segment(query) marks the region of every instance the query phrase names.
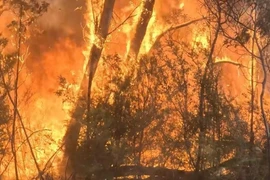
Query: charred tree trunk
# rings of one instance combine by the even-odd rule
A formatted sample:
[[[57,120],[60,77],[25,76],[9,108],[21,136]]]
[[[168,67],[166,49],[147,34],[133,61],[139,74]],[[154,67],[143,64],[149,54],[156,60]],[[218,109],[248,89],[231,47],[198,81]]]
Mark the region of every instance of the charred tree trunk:
[[[107,37],[110,25],[112,15],[114,7],[115,1],[116,0],[105,0],[104,5],[103,11],[101,15],[101,17],[96,34],[97,38],[99,39],[99,44],[93,44],[93,45],[90,52],[88,65],[89,71],[89,75],[87,93],[87,115],[89,115],[91,101],[90,103],[92,82],[98,65],[99,60],[101,56],[103,48],[103,46]],[[89,128],[87,125],[87,138],[89,135]],[[88,122],[87,122],[88,125],[90,123]],[[88,120],[89,121],[89,118],[87,118]]]
[[[142,12],[138,20],[137,26],[136,27],[136,31],[131,43],[131,48],[130,46],[131,54],[129,54],[136,57],[134,58],[137,58],[143,40],[146,33],[147,27],[152,16],[153,8],[154,8],[155,0],[145,0],[143,6]]]
[[[82,97],[78,100],[73,112],[71,121],[67,128],[66,134],[65,134],[64,138],[65,152],[65,156],[68,162],[68,169],[76,172],[77,167],[76,164],[76,153],[78,140],[81,127],[81,122],[85,114],[89,114],[90,108],[90,100],[92,83],[98,64],[99,60],[101,56],[104,44],[107,37],[115,2],[115,0],[105,0],[99,23],[96,29],[96,38],[98,38],[98,44],[93,44],[93,45],[90,51],[89,59],[87,67],[88,75],[84,75],[80,89],[81,89],[82,93]],[[89,128],[87,125],[87,137],[89,133]],[[87,105],[85,108],[85,100],[87,100]],[[87,124],[89,124],[89,120],[87,120]]]

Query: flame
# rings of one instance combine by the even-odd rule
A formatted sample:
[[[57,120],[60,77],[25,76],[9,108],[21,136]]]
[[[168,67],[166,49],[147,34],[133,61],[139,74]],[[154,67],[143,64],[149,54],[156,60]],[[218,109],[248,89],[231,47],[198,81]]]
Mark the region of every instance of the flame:
[[[162,33],[166,26],[158,21],[157,18],[157,13],[154,9],[152,16],[150,20],[147,28],[147,32],[143,41],[142,44],[140,51],[140,54],[147,54],[151,48],[157,37]],[[159,24],[161,25],[158,25]]]
[[[54,12],[55,16],[48,14],[47,17],[53,17],[51,22],[42,18],[42,23],[49,25],[51,29],[47,29],[47,39],[34,39],[36,44],[32,45],[28,52],[21,58],[21,62],[25,64],[20,81],[24,82],[20,92],[20,96],[24,96],[27,101],[19,106],[31,143],[33,146],[35,156],[42,170],[49,164],[52,172],[57,175],[61,174],[59,167],[63,158],[62,145],[62,140],[66,130],[66,126],[71,118],[70,111],[74,108],[74,104],[70,102],[62,102],[61,98],[55,96],[55,91],[60,88],[57,78],[61,75],[65,76],[69,82],[68,87],[74,94],[75,101],[79,94],[83,78],[87,73],[87,67],[90,50],[93,44],[97,45],[101,45],[100,40],[96,35],[95,28],[102,1],[96,1],[96,5],[91,3],[95,1],[87,1],[84,17],[86,22],[85,27],[76,22],[83,34],[83,42],[74,42],[78,39],[72,39],[73,36],[77,36],[77,32],[73,32],[73,27],[65,27],[61,29],[56,28],[62,25],[66,18],[61,19],[58,11]],[[119,24],[135,9],[139,1],[123,2],[118,1],[116,6],[115,15],[120,14],[118,20],[116,16],[110,30],[112,30],[117,27],[116,31],[112,32],[108,37],[105,43],[103,54],[105,56],[116,52],[125,60],[129,54],[131,39],[134,34],[134,30],[136,26],[142,6],[135,10],[131,18],[122,25],[118,27]],[[181,1],[159,1],[155,7],[151,18],[140,50],[140,54],[147,54],[158,36],[166,29],[171,26],[161,17],[169,14],[171,9],[179,9],[186,12],[191,11],[192,3]],[[226,62],[230,64],[224,65],[224,70],[227,76],[223,78],[223,83],[229,87],[226,91],[234,91],[239,94],[243,92],[246,87],[239,87],[238,83],[243,85],[246,81],[239,67],[241,63],[233,60],[234,58],[225,53],[214,60],[216,64]],[[24,179],[28,179],[32,178],[37,174],[32,157],[29,151],[29,147],[25,143],[25,138],[21,130],[22,126],[18,125],[18,136],[17,141],[19,169],[20,177]],[[189,37],[191,33],[190,45],[197,51],[209,49],[210,44],[209,35],[209,31],[204,29],[200,26],[195,26],[188,35]],[[111,71],[101,58],[93,83],[93,95],[102,96],[103,88],[108,80],[103,77],[110,77]],[[14,165],[12,160],[12,156],[5,156],[0,167],[1,172],[8,167],[3,177],[5,179],[14,179]],[[158,157],[161,151],[152,147],[143,153],[144,160]],[[123,76],[128,73],[135,63],[126,61],[119,66],[123,66]],[[6,13],[0,24],[0,31],[2,27],[10,17]],[[73,8],[73,12],[78,12],[83,11],[83,6]],[[251,62],[247,60],[249,63],[244,62],[244,66],[247,65],[251,75]],[[234,78],[238,78],[236,85],[231,84]],[[189,12],[189,15],[195,17],[198,13]],[[60,31],[55,34],[50,34],[51,31]],[[30,88],[33,94],[26,94]],[[164,2],[168,5],[168,9],[164,8]],[[8,47],[6,51],[10,51],[13,47]],[[63,1],[55,1],[55,5]],[[249,79],[249,84],[251,87],[251,79]],[[39,47],[36,50],[35,45]]]
[[[194,28],[196,29],[194,29],[192,35],[193,33],[192,43],[193,41],[192,47],[195,49],[207,49],[209,46],[209,38],[208,40],[209,35],[207,34],[210,34],[206,31],[202,31],[201,29]]]
[[[183,9],[185,5],[184,1],[183,3],[182,1],[179,5],[179,9]]]

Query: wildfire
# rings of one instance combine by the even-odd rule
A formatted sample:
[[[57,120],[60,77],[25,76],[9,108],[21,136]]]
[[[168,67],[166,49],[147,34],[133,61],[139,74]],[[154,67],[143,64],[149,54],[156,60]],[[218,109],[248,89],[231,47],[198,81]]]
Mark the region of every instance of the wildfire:
[[[100,48],[102,54],[98,62],[98,67],[92,83],[91,96],[103,96],[106,83],[112,79],[113,71],[110,66],[106,64],[107,56],[117,53],[122,61],[118,63],[121,68],[118,75],[125,77],[134,67],[136,63],[140,61],[140,55],[148,54],[159,36],[174,25],[167,22],[163,17],[169,14],[171,9],[186,12],[193,3],[173,0],[166,2],[169,9],[163,10],[164,2],[157,1],[139,50],[139,58],[135,57],[130,53],[133,39],[136,33],[134,31],[139,20],[139,15],[143,10],[143,6],[139,0],[135,0],[131,2],[117,1],[113,13],[108,35],[105,40],[98,33],[99,22],[103,1],[87,1],[85,5],[82,0],[77,1],[84,5],[79,5],[58,0],[44,17],[54,17],[57,19],[50,24],[46,19],[41,19],[38,25],[45,29],[36,36],[29,35],[30,40],[23,43],[25,53],[21,59],[20,82],[19,96],[21,97],[18,108],[21,114],[23,124],[18,122],[16,126],[16,150],[18,162],[19,175],[21,179],[29,179],[37,176],[38,172],[35,163],[39,165],[42,172],[51,172],[58,177],[61,173],[64,150],[63,138],[67,130],[67,126],[72,118],[72,112],[76,106],[76,102],[81,95],[82,89],[89,77],[89,66],[91,58],[91,48],[95,45]],[[244,63],[236,60],[229,54],[224,53],[220,55],[217,53],[213,55],[215,65],[222,64],[223,76],[222,82],[227,86],[228,94],[232,92],[238,95],[247,90],[237,84],[246,84],[245,76],[249,71],[249,85],[256,87],[257,83],[252,83],[257,77],[254,69],[257,65],[255,61],[251,61],[245,57]],[[211,46],[209,30],[205,30],[205,25],[202,23],[192,29],[184,38],[196,53],[205,55]],[[11,150],[7,148],[9,154],[1,159],[0,170],[4,174],[0,178],[9,179],[15,179],[14,172],[15,165],[11,154]],[[161,150],[156,147],[152,147],[142,153],[142,157],[147,161],[160,156]],[[64,101],[55,93],[59,91],[69,90],[73,99]],[[69,25],[66,17],[67,13],[78,13]],[[157,141],[162,138],[162,134],[158,134],[155,138],[149,140]],[[163,128],[170,132],[172,136],[176,136],[176,130],[172,131],[168,128]],[[29,139],[32,146],[33,154],[26,142]],[[170,117],[172,125],[178,118]],[[6,22],[1,20],[0,31]],[[28,137],[23,134],[24,124]],[[66,82],[59,85],[59,78]],[[232,84],[233,78],[237,78],[236,84]],[[4,20],[10,17],[4,13]],[[179,127],[183,127],[183,123],[178,123]],[[51,25],[46,30],[46,23]],[[58,3],[65,8],[61,10]],[[204,66],[205,69],[206,62],[201,62]],[[197,94],[191,96],[196,99]],[[75,19],[82,16],[84,19]],[[112,98],[108,100],[113,104]],[[193,17],[193,11],[189,16]],[[168,163],[170,167],[174,163]],[[254,75],[250,79],[250,74]],[[167,98],[159,97],[163,100]],[[7,129],[11,129],[11,124]],[[191,170],[188,166],[186,169]]]

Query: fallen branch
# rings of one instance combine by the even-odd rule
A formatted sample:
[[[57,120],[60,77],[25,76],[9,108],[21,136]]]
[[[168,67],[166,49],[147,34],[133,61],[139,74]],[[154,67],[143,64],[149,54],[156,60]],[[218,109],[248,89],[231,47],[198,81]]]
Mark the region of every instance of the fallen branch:
[[[216,173],[220,168],[224,168],[228,169],[233,170],[233,168],[237,167],[242,164],[241,159],[236,158],[232,158],[222,163],[217,166],[206,169],[202,171],[197,172],[195,171],[187,171],[174,169],[170,169],[162,167],[147,167],[141,166],[131,165],[116,167],[112,167],[108,169],[101,169],[87,174],[87,176],[84,180],[107,179],[120,178],[125,179],[126,177],[135,176],[148,176],[148,179],[153,179],[180,180],[178,179],[184,180],[201,179],[206,178],[212,176],[223,176],[217,173]]]

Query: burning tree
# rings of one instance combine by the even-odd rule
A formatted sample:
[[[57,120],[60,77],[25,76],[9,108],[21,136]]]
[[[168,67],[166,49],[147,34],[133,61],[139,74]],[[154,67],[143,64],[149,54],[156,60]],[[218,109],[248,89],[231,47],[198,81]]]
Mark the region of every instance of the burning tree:
[[[219,1],[206,1],[201,4],[209,15],[189,22],[171,27],[157,36],[152,45],[151,52],[147,56],[137,59],[143,40],[146,36],[146,30],[149,25],[153,12],[155,1],[146,1],[141,5],[142,9],[130,47],[130,57],[138,60],[134,67],[136,73],[119,73],[125,69],[130,69],[121,65],[122,60],[116,56],[105,60],[102,66],[110,69],[111,63],[119,74],[120,78],[110,70],[110,78],[107,79],[105,70],[101,71],[105,94],[97,97],[90,97],[92,85],[98,62],[101,56],[101,52],[106,43],[107,35],[97,33],[99,45],[99,51],[95,50],[95,42],[90,52],[89,62],[95,63],[90,66],[87,94],[85,86],[83,89],[85,108],[80,103],[75,106],[75,115],[78,111],[77,107],[82,107],[81,112],[77,120],[82,120],[85,114],[86,132],[81,133],[83,138],[76,151],[76,146],[79,141],[79,133],[82,126],[77,123],[70,125],[66,135],[66,142],[73,141],[71,144],[67,143],[72,149],[69,153],[74,164],[72,165],[76,172],[86,168],[90,177],[95,175],[97,179],[116,176],[124,176],[123,170],[129,171],[132,169],[137,172],[138,177],[145,175],[156,176],[160,170],[154,169],[145,169],[141,166],[153,166],[158,163],[160,167],[170,167],[174,164],[167,165],[159,163],[169,160],[175,160],[178,152],[186,152],[186,165],[195,171],[191,174],[178,172],[180,177],[188,177],[199,178],[208,177],[211,173],[215,174],[219,167],[226,166],[226,171],[230,171],[228,178],[235,178],[239,176],[243,176],[242,172],[247,166],[239,161],[246,161],[246,156],[240,153],[246,152],[248,142],[246,138],[250,138],[250,155],[254,150],[255,146],[254,133],[254,120],[253,116],[255,112],[254,87],[254,65],[251,66],[251,96],[250,105],[251,109],[250,130],[249,134],[246,122],[241,119],[246,118],[248,113],[237,105],[239,99],[234,99],[228,89],[222,90],[227,79],[223,77],[223,64],[235,65],[245,67],[245,63],[220,58],[217,49],[227,52],[230,44],[239,43],[246,50],[245,44],[249,41],[249,34],[242,29],[240,35],[231,38],[226,34],[225,29],[231,22],[226,18],[233,16],[230,12],[242,13],[237,8],[234,12],[231,8],[240,7],[241,1],[234,5]],[[180,29],[199,21],[203,21],[208,28],[197,30],[198,34],[193,38],[194,45],[188,46],[180,40],[179,45],[175,45],[176,32]],[[151,60],[151,64],[145,66],[148,68],[154,66],[159,72],[142,71],[145,59]],[[110,12],[114,9],[114,2],[109,5],[106,1],[100,16],[102,21],[105,11],[109,6]],[[107,16],[104,32],[109,34],[110,16]],[[156,156],[149,156],[149,147],[155,147]],[[139,84],[149,80],[148,74],[151,78],[151,86]],[[241,167],[234,172],[232,162]],[[244,23],[237,21],[233,27],[237,28]],[[175,117],[179,117],[177,125],[173,125],[171,121],[175,120]],[[241,126],[237,135],[231,130],[236,128]],[[149,100],[154,109],[146,109]],[[76,152],[81,155],[80,160],[75,160]],[[254,59],[255,51],[247,51]],[[131,126],[132,122],[137,122],[138,128]],[[146,105],[145,110],[140,109],[140,104]],[[139,119],[144,119],[144,122],[136,121],[139,112]],[[101,23],[97,23],[95,28],[100,29]],[[137,91],[143,97],[136,98]],[[174,99],[178,99],[173,104],[168,103]],[[165,153],[169,148],[173,153]],[[253,6],[246,1],[248,8]],[[157,129],[162,133],[153,133]],[[96,17],[94,15],[94,22],[98,22]],[[172,60],[182,62],[175,64]],[[94,52],[98,52],[98,56],[94,56]],[[152,57],[152,53],[160,53]],[[242,12],[245,17],[248,12]],[[251,176],[246,170],[246,176]],[[134,84],[138,89],[134,91]],[[160,142],[167,142],[169,146]],[[225,49],[222,44],[228,45]],[[181,73],[175,72],[177,68]],[[259,106],[263,109],[262,102]],[[139,105],[134,107],[134,103]],[[217,147],[217,151],[212,150]],[[155,91],[151,90],[154,86]],[[152,112],[161,112],[156,114]],[[171,51],[167,50],[168,46]],[[158,77],[157,81],[153,80]],[[162,52],[166,49],[166,53]],[[179,163],[179,159],[175,162]]]

